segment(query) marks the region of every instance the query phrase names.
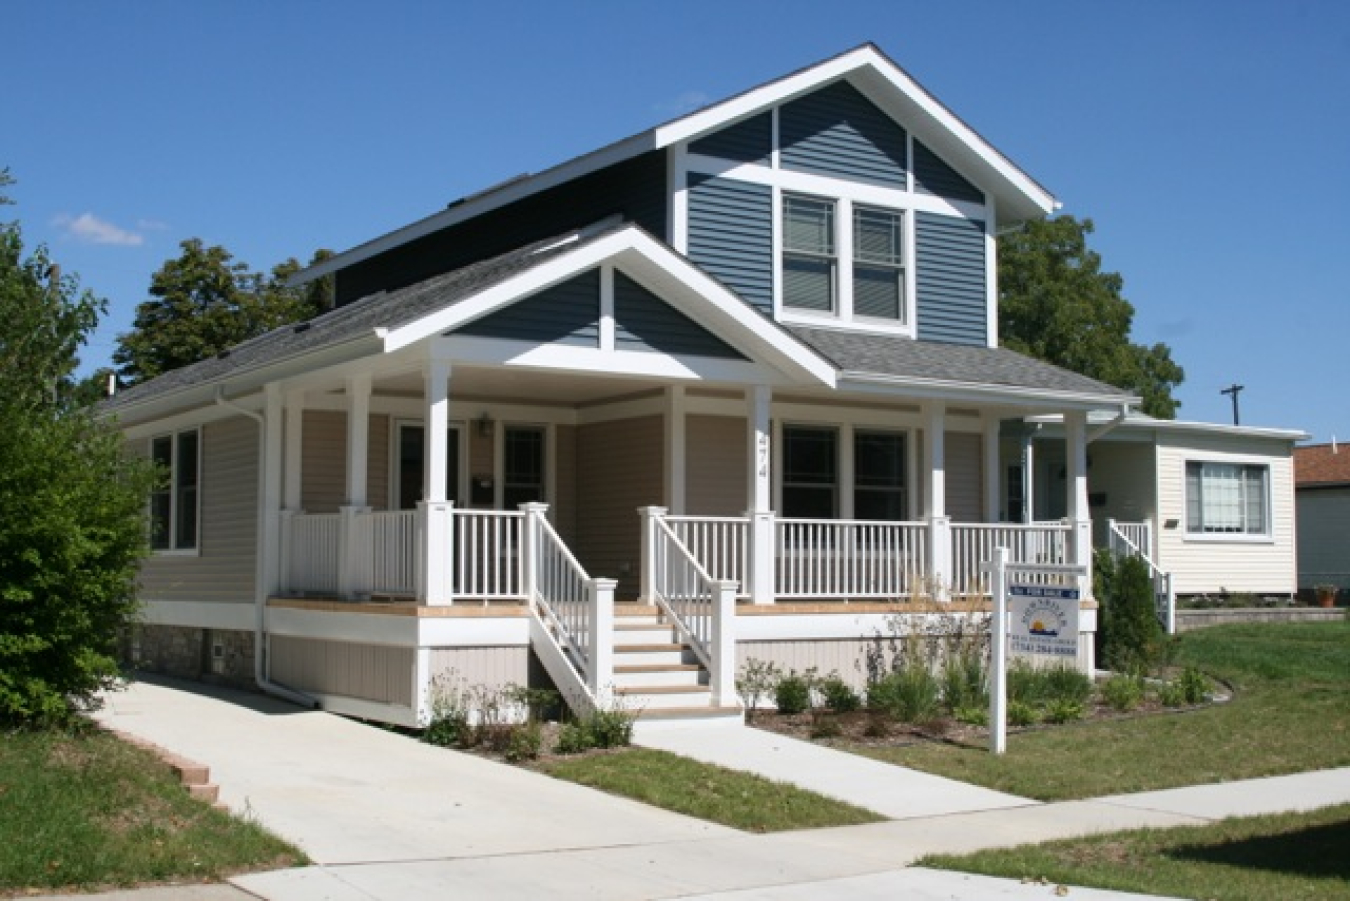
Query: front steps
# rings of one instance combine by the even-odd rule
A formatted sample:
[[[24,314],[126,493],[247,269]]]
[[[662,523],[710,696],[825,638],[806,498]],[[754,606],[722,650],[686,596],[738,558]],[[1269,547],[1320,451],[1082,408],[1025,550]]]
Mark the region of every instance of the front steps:
[[[638,712],[637,726],[641,730],[661,725],[738,724],[744,722],[741,707],[712,707],[708,674],[691,648],[681,642],[674,627],[665,621],[654,605],[622,604],[615,607],[614,688],[618,703],[626,709]]]

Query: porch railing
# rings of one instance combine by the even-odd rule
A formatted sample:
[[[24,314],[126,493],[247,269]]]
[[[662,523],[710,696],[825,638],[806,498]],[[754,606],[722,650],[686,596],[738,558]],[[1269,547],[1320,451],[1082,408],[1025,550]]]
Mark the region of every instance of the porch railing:
[[[798,519],[777,519],[775,530],[775,596],[782,598],[845,598],[850,599],[895,598],[927,590],[928,558],[928,524],[918,522],[889,522],[850,520],[831,521]]]
[[[419,576],[418,533],[417,511],[377,511],[360,516],[357,521],[365,531],[363,542],[369,549],[368,568],[364,574],[369,577],[362,581],[370,587],[370,593],[394,595],[412,595],[416,593]]]
[[[342,552],[342,514],[319,514],[297,515],[289,517],[286,542],[288,547],[287,562],[283,574],[285,581],[283,586],[314,592],[337,593],[339,589],[339,569]]]
[[[736,583],[713,578],[662,516],[652,516],[649,520],[650,533],[647,540],[653,600],[666,615],[708,671],[713,705],[718,706],[735,705],[735,664],[734,629]]]
[[[522,511],[465,510],[455,509],[453,513],[454,548],[445,548],[445,553],[452,554],[453,590],[455,597],[485,601],[500,600],[525,600],[524,558],[521,552],[525,515]]]
[[[738,597],[747,597],[750,560],[750,523],[746,517],[725,517],[669,515],[664,518],[672,533],[700,564],[710,577],[716,580],[729,580],[738,582]]]
[[[1124,523],[1111,519],[1108,523],[1108,548],[1114,556],[1138,556],[1147,565],[1153,587],[1157,617],[1160,623],[1168,634],[1174,634],[1176,629],[1175,616],[1175,596],[1172,574],[1160,568],[1150,552],[1152,547],[1152,530],[1150,522]]]
[[[1004,547],[1009,549],[1009,560],[1015,563],[1061,565],[1069,563],[1069,551],[1072,526],[1065,522],[1045,522],[1029,524],[1006,524],[961,523],[952,525],[952,573],[950,591],[953,596],[967,596],[984,595],[990,593],[989,574],[982,571],[983,563],[993,559],[995,548]]]

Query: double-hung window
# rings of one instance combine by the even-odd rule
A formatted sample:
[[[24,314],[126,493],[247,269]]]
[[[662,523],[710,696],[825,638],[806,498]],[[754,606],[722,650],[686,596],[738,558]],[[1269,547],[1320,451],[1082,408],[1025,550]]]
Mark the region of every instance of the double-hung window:
[[[897,432],[860,431],[854,435],[854,518],[862,520],[898,521],[905,519],[908,507],[905,489],[905,459],[904,436]]]
[[[834,201],[792,194],[783,194],[783,277],[782,294],[784,307],[815,312],[834,313],[837,309],[837,273],[836,210]]]
[[[903,322],[905,308],[902,216],[900,212],[856,205],[853,210],[853,265],[852,269],[853,311],[855,316]]]
[[[539,427],[527,426],[509,426],[504,430],[503,451],[503,505],[505,510],[515,510],[521,503],[545,501],[545,430]]]
[[[783,435],[782,513],[787,518],[832,519],[838,517],[838,430],[828,427],[784,427]]]
[[[1187,533],[1194,535],[1268,535],[1270,531],[1269,498],[1268,484],[1269,468],[1264,465],[1193,461],[1186,464]]]
[[[157,437],[151,439],[151,459],[158,471],[158,480],[150,498],[150,541],[152,549],[158,551],[196,551],[198,544],[199,500],[199,434],[196,429]]]

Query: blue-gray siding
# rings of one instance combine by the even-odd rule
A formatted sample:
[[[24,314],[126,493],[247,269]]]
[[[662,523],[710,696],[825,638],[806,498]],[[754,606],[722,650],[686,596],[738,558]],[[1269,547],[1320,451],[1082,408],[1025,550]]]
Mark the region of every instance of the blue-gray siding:
[[[773,314],[772,194],[770,187],[691,173],[688,182],[688,253],[691,259],[768,316]]]
[[[987,296],[984,222],[920,212],[916,216],[916,258],[917,336],[920,340],[948,343],[978,345],[987,345]]]
[[[915,189],[918,192],[948,199],[984,203],[984,194],[919,141],[914,140],[914,165]]]
[[[772,145],[772,113],[765,112],[691,142],[690,149],[692,153],[740,162],[768,163]]]
[[[780,141],[780,162],[784,168],[868,181],[903,188],[906,181],[906,132],[847,82],[838,82],[782,106],[779,115]]]
[[[736,350],[621,272],[615,272],[615,349],[652,351],[670,354],[735,359],[746,359]]]
[[[457,334],[473,336],[595,347],[599,347],[599,270],[595,269],[549,288],[475,321],[457,330]]]

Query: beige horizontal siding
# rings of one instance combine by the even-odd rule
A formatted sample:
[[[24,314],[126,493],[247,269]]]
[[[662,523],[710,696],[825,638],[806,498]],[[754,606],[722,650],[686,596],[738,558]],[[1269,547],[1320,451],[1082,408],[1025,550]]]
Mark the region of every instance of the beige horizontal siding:
[[[1296,591],[1296,559],[1292,460],[1287,442],[1261,442],[1245,438],[1235,439],[1224,436],[1188,436],[1184,445],[1167,436],[1159,436],[1157,452],[1159,566],[1173,573],[1175,590],[1180,594],[1212,593],[1219,591],[1285,594]],[[1188,460],[1200,461],[1227,460],[1269,463],[1272,529],[1269,539],[1188,539],[1186,531],[1185,465]]]
[[[552,505],[551,521],[562,539],[569,544],[575,540],[578,518],[577,499],[576,448],[576,427],[560,425],[554,428],[556,476],[556,487],[551,495]]]
[[[686,422],[686,513],[693,515],[716,516],[740,516],[748,509],[747,466],[746,456],[748,448],[747,427],[745,418],[697,415],[690,415]]]
[[[340,696],[410,708],[413,704],[415,672],[415,649],[410,648],[328,641],[273,635],[270,639],[269,667],[272,681],[300,691]]]
[[[347,452],[346,413],[338,411],[311,411],[304,412],[301,461],[302,507],[308,513],[333,513],[346,503],[346,456]],[[392,437],[388,415],[376,414],[369,417],[367,464],[367,504],[375,509],[387,509],[389,504]]]
[[[578,524],[575,550],[581,563],[591,576],[619,579],[618,597],[636,597],[640,564],[640,528],[638,507],[664,504],[663,474],[665,463],[663,448],[663,420],[658,415],[587,425],[577,429],[577,496],[586,509]]]
[[[982,436],[978,434],[949,432],[945,436],[946,490],[946,513],[955,522],[979,523],[983,521],[983,480],[982,461],[983,457]]]
[[[257,510],[258,425],[245,417],[237,417],[206,425],[201,430],[200,507],[199,547],[196,555],[151,554],[141,567],[140,595],[144,600],[253,603],[254,591]]]

